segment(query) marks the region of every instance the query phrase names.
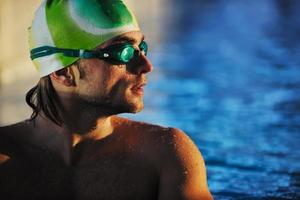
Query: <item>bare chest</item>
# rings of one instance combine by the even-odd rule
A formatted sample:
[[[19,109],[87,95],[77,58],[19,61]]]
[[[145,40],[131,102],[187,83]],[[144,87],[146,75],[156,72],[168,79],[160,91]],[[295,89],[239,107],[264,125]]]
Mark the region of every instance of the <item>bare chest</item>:
[[[118,199],[137,199],[152,200],[157,199],[158,180],[158,176],[149,163],[137,158],[117,156],[119,157],[103,158],[96,160],[74,167],[73,172],[73,186],[76,198],[77,199]]]
[[[98,199],[105,200],[116,199],[120,200],[125,199],[135,199],[152,200],[157,199],[158,179],[157,174],[150,163],[145,162],[143,159],[129,156],[115,156],[113,157],[101,157],[73,166],[66,166],[52,159],[45,159],[40,163],[31,164],[23,161],[13,160],[3,164],[0,167],[0,183],[1,187],[0,191],[2,197],[7,196],[7,199],[25,199],[23,197],[43,199],[90,199],[88,200]]]

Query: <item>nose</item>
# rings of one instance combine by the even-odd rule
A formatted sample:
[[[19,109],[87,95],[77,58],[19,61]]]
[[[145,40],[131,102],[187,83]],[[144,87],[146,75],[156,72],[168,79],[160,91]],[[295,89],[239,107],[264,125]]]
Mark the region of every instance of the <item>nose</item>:
[[[148,73],[152,71],[153,70],[153,66],[149,59],[143,54],[141,54],[138,60],[134,65],[135,65],[134,69],[135,73],[139,75]]]
[[[142,71],[141,69],[141,73],[148,73],[152,71],[153,70],[153,66],[151,62],[148,58],[147,56],[142,54],[141,57],[141,58],[143,61],[141,67]]]

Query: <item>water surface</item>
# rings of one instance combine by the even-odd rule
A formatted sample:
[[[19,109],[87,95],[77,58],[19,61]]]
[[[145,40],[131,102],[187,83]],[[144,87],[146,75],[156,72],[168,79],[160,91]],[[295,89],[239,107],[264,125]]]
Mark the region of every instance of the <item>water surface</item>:
[[[162,42],[153,45],[149,56],[156,67],[150,79],[146,93],[146,109],[136,116],[128,115],[132,118],[182,129],[193,139],[201,151],[205,159],[208,173],[208,183],[215,199],[300,199],[300,52],[299,44],[300,26],[300,1],[283,0],[247,1],[230,0],[226,1],[206,0],[189,0],[189,2],[178,0],[173,0],[161,31],[164,38]]]

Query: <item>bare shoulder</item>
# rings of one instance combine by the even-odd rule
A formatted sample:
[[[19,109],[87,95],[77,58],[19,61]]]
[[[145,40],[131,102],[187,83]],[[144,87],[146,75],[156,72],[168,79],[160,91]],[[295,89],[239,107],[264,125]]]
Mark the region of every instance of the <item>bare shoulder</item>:
[[[26,133],[30,132],[30,129],[28,123],[25,121],[23,121],[18,123],[6,126],[0,127],[0,152],[12,152],[16,148],[17,144],[24,140],[28,134]]]
[[[144,136],[146,135],[147,136],[151,137],[157,141],[155,142],[160,142],[166,144],[170,144],[170,145],[174,144],[183,143],[193,144],[192,140],[190,138],[186,133],[181,130],[177,128],[170,127],[166,127],[158,125],[148,123],[144,122],[135,121],[123,118],[129,125],[133,129],[138,131],[138,133]]]
[[[119,118],[122,122],[127,124],[126,127],[134,134],[138,137],[146,141],[143,145],[147,145],[152,151],[160,152],[160,156],[155,158],[160,158],[165,161],[165,155],[170,159],[173,157],[177,159],[183,157],[186,159],[191,157],[191,154],[197,157],[202,160],[201,154],[197,147],[188,135],[180,129],[171,127],[165,127],[148,123],[135,121],[123,118]]]
[[[17,123],[5,126],[0,127],[0,136],[8,137],[13,138],[19,137],[24,133],[29,131],[30,127],[30,122],[28,121],[22,121]]]
[[[149,157],[155,165],[160,175],[160,184],[159,188],[160,192],[160,199],[186,199],[190,200],[207,199],[213,199],[208,188],[206,174],[206,170],[204,160],[198,148],[188,135],[178,128],[168,128],[156,125],[128,120],[126,123],[136,131],[132,131],[141,138],[142,138],[143,144]]]
[[[173,167],[175,167],[187,169],[197,162],[197,166],[201,165],[204,166],[204,161],[202,156],[198,148],[190,137],[183,131],[177,128],[169,127],[170,128],[158,127],[155,132],[151,134],[154,140],[153,141],[157,149],[160,154],[157,158],[159,159],[160,167],[162,168],[166,165],[173,163]]]
[[[14,125],[9,125],[11,126],[6,126],[0,127],[0,152],[2,148],[3,150],[5,146],[6,147],[8,144],[8,142],[12,140],[12,139],[11,135],[14,133],[10,134],[10,132],[15,132],[11,130],[16,129],[11,127],[14,127]]]
[[[142,137],[146,139],[147,138],[148,139],[148,143],[153,140],[154,142],[158,142],[157,140],[165,141],[166,137],[170,137],[174,131],[175,129],[173,128],[165,127],[158,125],[148,123],[139,121],[135,121],[130,119],[118,117],[114,119],[119,122],[118,123],[122,124],[122,127],[132,134],[133,134],[138,137]]]

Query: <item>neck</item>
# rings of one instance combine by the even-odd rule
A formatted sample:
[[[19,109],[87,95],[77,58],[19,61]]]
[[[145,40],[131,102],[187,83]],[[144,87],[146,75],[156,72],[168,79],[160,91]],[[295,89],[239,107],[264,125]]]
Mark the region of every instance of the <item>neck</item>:
[[[109,135],[113,132],[112,117],[114,116],[100,115],[93,115],[93,113],[87,112],[73,112],[72,114],[70,113],[68,119],[64,114],[62,118],[64,123],[60,126],[51,121],[42,114],[38,115],[35,121],[38,127],[42,129],[47,130],[58,133],[61,133],[67,137],[70,136],[70,137],[74,136],[81,139],[89,139],[98,140],[103,138]]]
[[[60,114],[62,118],[63,124],[61,128],[70,134],[74,134],[78,137],[83,138],[93,139],[97,140],[105,137],[112,133],[113,127],[111,122],[112,116],[117,113],[113,113],[107,106],[94,106],[85,102],[82,102],[82,100],[77,100],[77,98],[73,96],[61,96],[61,104],[62,108],[60,110]]]
[[[65,130],[72,134],[76,134],[84,138],[95,139],[100,139],[106,136],[110,133],[111,133],[112,127],[111,121],[112,115],[109,115],[104,112],[100,112],[102,111],[98,109],[91,109],[83,108],[81,109],[73,110],[63,114],[62,116],[63,120],[63,124],[62,128],[67,129]]]
[[[100,115],[92,115],[91,113],[83,112],[74,112],[72,118],[63,118],[63,120],[67,122],[60,126],[57,125],[48,119],[44,117],[42,113],[37,116],[35,120],[35,144],[38,144],[54,153],[63,159],[65,163],[71,163],[72,147],[73,147],[80,142],[86,140],[99,140],[108,136],[112,133],[114,129],[112,123],[112,116]]]

